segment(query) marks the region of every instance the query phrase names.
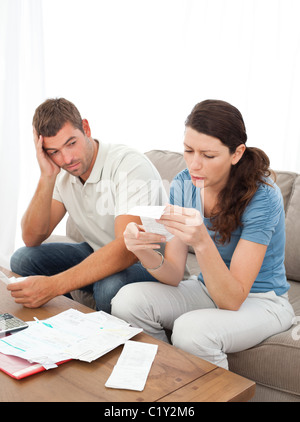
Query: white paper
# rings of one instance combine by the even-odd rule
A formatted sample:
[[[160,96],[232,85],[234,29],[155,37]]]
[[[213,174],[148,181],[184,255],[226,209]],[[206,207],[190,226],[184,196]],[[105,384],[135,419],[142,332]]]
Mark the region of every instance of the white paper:
[[[74,309],[70,309],[61,313],[46,320],[41,321],[29,322],[29,327],[19,332],[0,340],[0,352],[8,355],[12,355],[20,357],[29,361],[42,364],[47,369],[56,366],[57,362],[70,359],[76,359],[88,362],[92,361],[120,345],[125,343],[126,341],[142,331],[142,329],[130,327],[126,322],[112,316],[101,311],[89,314],[85,314]]]
[[[7,285],[11,283],[18,282],[22,281],[26,279],[26,277],[20,277],[16,278],[14,277],[10,277],[10,278],[6,276],[3,272],[0,271],[0,280],[4,282],[6,285],[7,283]]]
[[[159,234],[165,236],[167,241],[172,240],[173,236],[165,227],[165,226],[155,221],[160,218],[167,206],[137,206],[133,208],[127,213],[130,215],[135,215],[140,217],[146,232],[149,232]]]
[[[166,207],[167,206],[136,206],[131,209],[128,213],[130,215],[134,215],[142,217],[146,217],[154,219],[159,219],[163,213]]]
[[[139,391],[143,390],[154,359],[157,352],[158,346],[156,345],[146,343],[131,341],[127,341],[124,346],[123,350],[112,372],[105,385],[108,388],[127,389]]]

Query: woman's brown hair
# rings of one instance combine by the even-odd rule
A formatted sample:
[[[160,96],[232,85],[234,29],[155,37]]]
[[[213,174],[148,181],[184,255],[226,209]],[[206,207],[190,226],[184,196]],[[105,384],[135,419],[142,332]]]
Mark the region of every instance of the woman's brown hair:
[[[268,157],[262,150],[252,147],[246,147],[244,154],[237,164],[232,166],[231,169],[228,182],[224,188],[219,194],[216,206],[214,208],[211,217],[211,229],[220,235],[219,242],[223,244],[230,240],[232,232],[239,226],[241,226],[241,218],[244,211],[261,183],[268,184],[265,179],[273,173],[269,168],[270,163]],[[207,100],[197,104],[187,118],[185,124],[186,127],[190,127],[199,132],[219,139],[222,143],[228,147],[231,154],[233,154],[238,146],[246,143],[247,137],[245,125],[241,114],[238,109],[225,101],[215,100]]]

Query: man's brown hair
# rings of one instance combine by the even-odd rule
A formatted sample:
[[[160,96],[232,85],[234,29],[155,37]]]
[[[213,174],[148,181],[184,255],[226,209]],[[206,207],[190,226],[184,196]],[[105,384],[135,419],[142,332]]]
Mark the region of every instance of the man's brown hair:
[[[81,116],[78,110],[73,103],[63,98],[58,98],[56,99],[48,99],[44,102],[37,108],[33,117],[33,125],[36,130],[38,135],[49,137],[55,136],[62,128],[68,121],[76,128],[80,130],[84,133]]]

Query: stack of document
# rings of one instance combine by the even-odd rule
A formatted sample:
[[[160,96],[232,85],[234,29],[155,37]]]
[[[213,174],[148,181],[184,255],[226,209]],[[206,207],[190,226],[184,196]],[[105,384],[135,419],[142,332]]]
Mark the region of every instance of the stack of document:
[[[143,330],[141,329],[132,327],[124,321],[117,318],[102,311],[85,314],[72,308],[46,320],[41,320],[29,321],[29,327],[26,329],[7,337],[0,339],[0,352],[7,355],[16,356],[24,359],[30,362],[39,363],[46,369],[56,367],[58,362],[74,359],[91,362],[122,344]]]

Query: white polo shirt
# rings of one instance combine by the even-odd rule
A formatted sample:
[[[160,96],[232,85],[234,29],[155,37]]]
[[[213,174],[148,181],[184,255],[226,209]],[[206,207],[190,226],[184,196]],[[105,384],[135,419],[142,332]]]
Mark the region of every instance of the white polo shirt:
[[[92,172],[84,185],[78,177],[72,175],[62,169],[57,177],[53,198],[63,203],[85,241],[92,247],[94,251],[110,242],[115,238],[114,229],[114,221],[116,216],[126,214],[133,207],[139,205],[162,205],[168,202],[168,198],[157,170],[146,156],[136,150],[123,145],[99,142],[98,154]]]

